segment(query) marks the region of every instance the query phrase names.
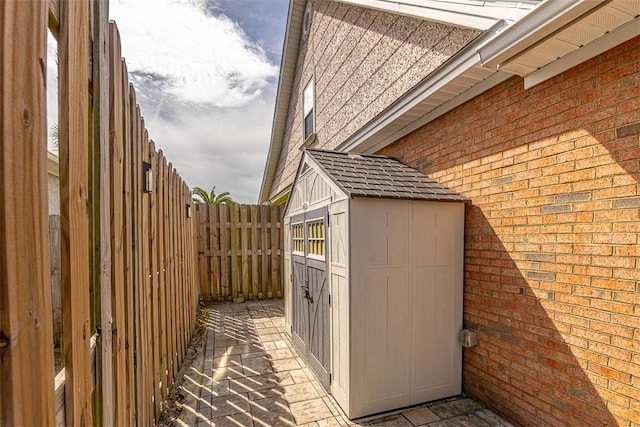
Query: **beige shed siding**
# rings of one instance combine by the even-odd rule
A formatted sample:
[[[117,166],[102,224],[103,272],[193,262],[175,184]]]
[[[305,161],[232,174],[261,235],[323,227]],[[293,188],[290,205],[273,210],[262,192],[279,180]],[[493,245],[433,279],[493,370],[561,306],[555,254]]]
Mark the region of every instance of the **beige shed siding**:
[[[293,182],[301,154],[303,125],[302,120],[302,91],[311,77],[315,78],[316,96],[315,107],[317,140],[313,146],[317,148],[333,149],[409,90],[465,45],[478,36],[481,32],[348,5],[327,0],[314,0],[312,26],[307,40],[300,47],[293,92],[291,96],[286,129],[279,162],[271,192],[271,197]]]
[[[291,273],[292,275],[291,266],[291,255],[292,247],[291,249],[290,216],[285,216],[283,221],[284,253],[283,267],[284,269],[283,275],[284,289],[285,325],[285,331],[289,336],[291,331],[292,307],[292,302],[291,298],[292,288]]]
[[[330,261],[332,308],[331,314],[332,346],[332,367],[333,381],[331,385],[331,393],[342,407],[347,407],[350,388],[350,361],[349,334],[350,326],[349,322],[348,249],[349,200],[341,200],[330,205],[330,224],[329,228],[330,242]]]

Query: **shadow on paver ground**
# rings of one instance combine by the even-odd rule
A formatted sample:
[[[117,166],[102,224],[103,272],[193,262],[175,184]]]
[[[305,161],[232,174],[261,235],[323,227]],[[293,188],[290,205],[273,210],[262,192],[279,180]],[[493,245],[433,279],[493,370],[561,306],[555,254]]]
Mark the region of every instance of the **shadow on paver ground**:
[[[391,413],[354,421],[348,420],[331,396],[326,393],[302,359],[297,355],[284,331],[284,313],[282,300],[232,304],[213,304],[202,309],[201,318],[205,328],[203,340],[191,348],[191,361],[182,369],[171,399],[171,410],[165,411],[158,424],[166,426],[344,426],[351,425],[374,426],[424,426],[439,427],[450,426],[483,427],[512,425],[471,399],[457,398],[435,402]]]

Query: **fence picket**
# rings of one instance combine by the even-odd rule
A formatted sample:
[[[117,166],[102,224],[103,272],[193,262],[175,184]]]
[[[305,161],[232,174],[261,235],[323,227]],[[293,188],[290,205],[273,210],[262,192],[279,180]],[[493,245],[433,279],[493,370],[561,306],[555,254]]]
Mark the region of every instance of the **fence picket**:
[[[209,214],[209,245],[206,245],[211,255],[209,267],[210,271],[209,275],[211,279],[212,297],[214,301],[220,301],[221,299],[222,292],[220,288],[221,281],[220,258],[220,231],[219,212],[216,205],[210,205],[208,210]],[[205,270],[205,276],[207,273]]]
[[[249,206],[242,205],[238,207],[240,211],[240,235],[241,237],[240,242],[241,264],[241,280],[239,290],[246,299],[251,299],[249,293],[249,268],[248,253],[249,249],[248,240],[248,210]]]
[[[220,215],[219,227],[220,237],[220,262],[221,290],[222,288],[221,297],[222,301],[228,300],[230,294],[229,289],[229,273],[230,267],[228,255],[229,245],[228,229],[226,225],[228,220],[228,205],[218,205],[218,211]]]
[[[267,254],[268,242],[268,235],[267,218],[269,210],[269,206],[260,206],[261,240],[261,286],[261,290],[262,298],[266,298],[268,293],[268,282],[269,278],[268,269],[268,258]]]
[[[111,273],[113,350],[114,366],[113,378],[126,378],[127,368],[126,364],[125,343],[126,318],[125,311],[126,307],[125,296],[125,268],[124,201],[123,193],[125,173],[124,121],[124,111],[121,57],[119,36],[115,24],[111,23],[109,27],[110,37],[110,56],[109,60],[111,77],[109,90],[111,103],[110,116],[110,131],[111,163],[110,168],[111,182],[111,216],[112,238]],[[126,383],[122,381],[115,381],[114,386],[115,401],[114,414],[115,424],[122,425],[127,424],[126,407]]]
[[[257,215],[258,211],[258,207],[253,204],[250,208],[251,243],[250,252],[251,250],[251,295],[255,298],[259,298],[259,291],[258,284],[259,286],[258,267],[258,219]]]

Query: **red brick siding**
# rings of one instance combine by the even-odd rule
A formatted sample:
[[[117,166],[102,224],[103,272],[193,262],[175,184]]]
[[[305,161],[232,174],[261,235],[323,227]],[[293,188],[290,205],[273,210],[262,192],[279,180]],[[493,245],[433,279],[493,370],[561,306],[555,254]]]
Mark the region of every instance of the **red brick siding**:
[[[640,425],[640,125],[640,38],[636,38],[529,90],[524,90],[522,78],[514,77],[382,150],[381,154],[395,156],[473,200],[466,210],[465,255],[465,326],[478,330],[479,345],[464,352],[464,389],[522,425]]]

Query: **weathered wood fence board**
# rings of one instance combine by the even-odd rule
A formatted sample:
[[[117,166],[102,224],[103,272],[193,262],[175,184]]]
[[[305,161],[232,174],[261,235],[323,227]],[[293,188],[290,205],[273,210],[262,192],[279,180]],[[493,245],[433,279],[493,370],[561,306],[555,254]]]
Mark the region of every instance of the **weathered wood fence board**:
[[[49,245],[47,212],[46,131],[45,88],[41,67],[46,61],[46,48],[47,2],[34,0],[29,2],[0,1],[0,156],[0,426],[53,424],[54,417],[52,309],[49,276]]]
[[[284,207],[224,204],[196,204],[193,234],[197,239],[195,246],[198,252],[198,278],[200,289],[200,294],[203,298],[218,301],[232,300],[237,301],[282,297],[281,269],[282,257],[281,219]]]
[[[60,103],[59,132],[61,240],[63,319],[63,329],[64,367],[68,367],[65,378],[65,402],[66,424],[71,425],[92,425],[90,345],[89,341],[92,335],[90,320],[90,288],[88,279],[90,275],[89,224],[89,156],[87,140],[89,133],[89,85],[89,72],[86,59],[89,55],[89,26],[87,20],[89,6],[87,2],[73,2],[65,1],[60,3],[59,75]],[[73,305],[73,309],[63,309]]]

